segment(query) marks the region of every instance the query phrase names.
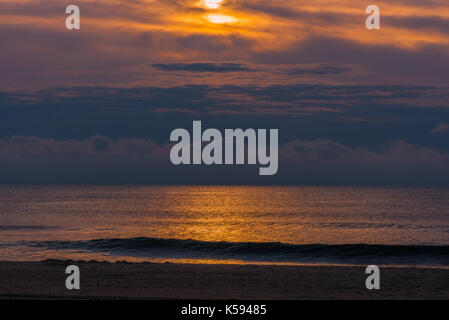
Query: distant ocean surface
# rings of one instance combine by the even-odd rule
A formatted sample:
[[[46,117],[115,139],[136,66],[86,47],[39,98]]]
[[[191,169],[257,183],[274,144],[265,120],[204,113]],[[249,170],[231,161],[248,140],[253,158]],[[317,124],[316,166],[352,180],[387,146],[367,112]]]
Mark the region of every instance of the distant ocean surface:
[[[354,264],[420,265],[449,266],[449,189],[318,187],[177,186],[138,186],[134,187],[58,186],[47,187],[31,186],[0,186],[0,261],[32,261],[50,259],[81,259],[86,260],[221,263]]]

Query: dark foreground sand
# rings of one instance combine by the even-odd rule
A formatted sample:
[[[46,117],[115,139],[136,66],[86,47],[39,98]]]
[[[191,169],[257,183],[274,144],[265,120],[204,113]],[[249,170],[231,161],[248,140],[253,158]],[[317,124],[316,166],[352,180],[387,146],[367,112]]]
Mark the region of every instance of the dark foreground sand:
[[[36,298],[45,299],[62,298],[66,299],[77,298],[98,298],[102,299],[119,298],[172,299],[449,299],[449,269],[398,268],[381,268],[381,290],[368,291],[365,287],[365,269],[361,267],[321,266],[283,266],[227,265],[164,264],[142,263],[73,262],[67,261],[46,261],[44,262],[0,262],[0,298]],[[65,267],[70,264],[77,264],[81,272],[81,289],[70,291],[65,288]]]

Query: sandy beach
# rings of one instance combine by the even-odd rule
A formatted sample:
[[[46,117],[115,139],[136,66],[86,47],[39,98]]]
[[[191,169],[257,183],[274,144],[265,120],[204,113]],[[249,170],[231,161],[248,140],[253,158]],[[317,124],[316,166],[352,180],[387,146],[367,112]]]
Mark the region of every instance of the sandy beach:
[[[284,299],[288,300],[305,299],[449,299],[449,269],[413,268],[395,268],[387,267],[381,268],[381,289],[369,291],[365,287],[366,276],[364,267],[348,266],[287,266],[265,265],[222,265],[157,263],[97,262],[48,260],[41,262],[0,262],[0,299],[115,299],[119,298],[156,299],[264,299],[273,300]],[[81,289],[69,291],[65,287],[65,267],[70,264],[76,264],[81,270]]]

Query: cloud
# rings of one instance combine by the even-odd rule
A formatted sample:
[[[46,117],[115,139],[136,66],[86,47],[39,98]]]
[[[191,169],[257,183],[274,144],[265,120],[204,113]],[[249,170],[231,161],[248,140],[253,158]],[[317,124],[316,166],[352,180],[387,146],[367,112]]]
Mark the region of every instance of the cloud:
[[[282,141],[300,140],[331,139],[349,146],[379,147],[391,140],[401,140],[409,143],[431,147],[446,152],[447,142],[443,135],[431,135],[430,131],[439,123],[449,123],[448,89],[429,86],[371,85],[322,85],[316,84],[288,85],[248,85],[190,85],[170,87],[134,87],[128,88],[106,87],[60,87],[34,91],[0,91],[0,138],[20,135],[65,140],[69,139],[82,140],[98,135],[119,139],[139,137],[150,139],[159,144],[167,143],[170,131],[176,128],[190,128],[193,120],[203,120],[205,126],[221,129],[228,128],[279,128]]]
[[[114,140],[104,136],[94,136],[84,140],[58,140],[45,138],[20,136],[14,136],[0,140],[0,157],[2,160],[19,161],[28,161],[32,159],[47,159],[77,161],[81,159],[103,159],[118,157],[125,157],[129,158],[138,157],[157,157],[162,155],[165,149],[148,139],[137,139],[131,138]]]
[[[437,127],[433,128],[430,132],[433,134],[442,133],[442,132],[449,131],[449,124],[445,123],[440,123]]]
[[[394,167],[398,169],[402,166],[406,168],[414,166],[432,166],[442,164],[449,164],[449,155],[441,153],[435,149],[417,146],[400,141],[395,141],[381,147],[376,150],[371,150],[365,147],[350,147],[331,140],[321,139],[310,141],[301,141],[297,140],[286,143],[281,150],[283,158],[298,164],[315,164],[319,163],[323,168],[327,168],[326,163],[334,167],[340,165],[356,168],[362,166],[370,166],[382,168],[388,170]]]
[[[394,141],[379,148],[371,149],[364,147],[350,147],[334,141],[322,139],[310,141],[292,141],[285,144],[280,152],[281,165],[285,171],[284,174],[286,178],[285,182],[301,184],[336,185],[367,185],[416,186],[448,186],[449,170],[449,154],[440,152],[431,148],[414,145],[401,141]]]
[[[152,64],[153,67],[166,71],[180,71],[203,72],[224,72],[247,71],[253,71],[242,64],[234,63],[165,63],[163,64]]]
[[[347,111],[352,114],[368,112],[370,116],[377,116],[373,109],[383,113],[396,112],[398,108],[420,108],[424,112],[431,113],[439,107],[448,108],[449,88],[426,86],[378,85],[331,85],[309,84],[259,85],[223,85],[219,86],[209,85],[188,85],[168,87],[160,87],[148,86],[128,88],[115,87],[74,87],[70,88],[58,87],[35,91],[14,92],[0,91],[1,113],[18,106],[25,107],[24,111],[40,108],[42,112],[55,108],[70,111],[103,109],[108,106],[110,113],[118,109],[127,110],[144,109],[149,112],[157,112],[183,109],[193,113],[234,113],[238,110],[242,114],[267,112],[271,114],[297,113],[342,112]],[[331,68],[314,67],[306,71],[318,73],[336,72]],[[435,107],[430,109],[425,107]]]
[[[47,184],[256,184],[339,185],[396,185],[419,186],[449,186],[449,154],[431,148],[414,145],[400,141],[395,141],[377,148],[351,147],[335,141],[323,139],[311,140],[294,140],[284,143],[279,150],[279,174],[265,178],[258,175],[258,166],[243,165],[239,166],[173,166],[169,159],[170,146],[165,144],[159,145],[148,139],[113,139],[103,136],[95,136],[82,140],[58,140],[34,137],[16,136],[0,140],[0,178],[2,183]]]
[[[322,64],[322,65],[307,67],[309,68],[294,68],[288,71],[289,74],[304,75],[302,74],[317,75],[338,75],[347,72],[351,71],[351,67],[336,65]]]
[[[168,147],[156,144],[148,139],[118,139],[114,140],[104,136],[96,136],[83,140],[59,140],[35,137],[15,136],[0,140],[0,164],[2,168],[0,175],[1,182],[7,184],[96,184],[149,183],[163,180],[163,171]]]
[[[309,1],[306,5],[295,0],[277,1],[226,1],[220,9],[222,13],[236,18],[238,23],[231,25],[212,23],[206,19],[210,11],[198,5],[199,0],[173,1],[156,0],[152,1],[80,1],[83,28],[78,32],[69,32],[64,28],[65,6],[58,1],[7,1],[0,2],[0,37],[2,41],[0,87],[16,89],[43,87],[89,85],[166,85],[167,75],[154,72],[153,64],[160,71],[176,70],[190,73],[189,81],[193,81],[199,73],[209,71],[218,74],[235,74],[235,79],[226,78],[228,85],[241,78],[238,72],[249,73],[253,63],[275,66],[281,64],[328,64],[332,65],[351,64],[364,71],[356,74],[337,68],[311,70],[293,66],[299,74],[313,76],[319,75],[340,76],[340,83],[403,83],[443,85],[448,82],[449,47],[448,21],[443,0],[432,2],[432,5],[402,0],[377,3],[382,9],[382,34],[364,29],[364,6],[358,1]],[[245,75],[248,81],[255,79],[259,82],[287,81],[265,73],[254,72],[251,76]],[[316,81],[316,76],[312,79],[295,76],[293,71],[288,80]],[[223,66],[222,61],[235,65]],[[139,66],[148,66],[143,70],[139,70]],[[207,60],[210,66],[202,63]]]

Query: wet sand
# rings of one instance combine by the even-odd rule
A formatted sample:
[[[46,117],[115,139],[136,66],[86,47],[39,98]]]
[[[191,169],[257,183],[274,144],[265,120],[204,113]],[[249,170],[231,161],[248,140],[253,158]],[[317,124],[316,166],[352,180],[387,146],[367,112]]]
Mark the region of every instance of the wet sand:
[[[313,299],[449,299],[449,269],[381,267],[381,290],[369,290],[365,289],[365,267],[343,266],[298,266],[175,264],[170,263],[82,262],[48,260],[43,262],[0,262],[0,299],[111,299],[123,298],[152,299],[257,299],[280,300]],[[81,290],[67,290],[65,286],[65,267],[73,263],[81,269]]]

